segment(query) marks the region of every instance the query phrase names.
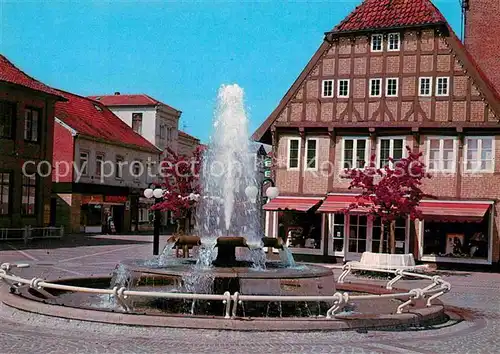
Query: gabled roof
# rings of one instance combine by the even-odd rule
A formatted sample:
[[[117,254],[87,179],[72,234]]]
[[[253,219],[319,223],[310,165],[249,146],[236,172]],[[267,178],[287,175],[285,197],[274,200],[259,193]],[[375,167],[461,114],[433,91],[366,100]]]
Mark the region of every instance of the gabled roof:
[[[333,33],[348,32],[365,30],[382,29],[417,26],[445,24],[446,20],[438,9],[433,4],[430,0],[364,0],[362,4],[360,5],[332,30]]]
[[[6,82],[12,84],[21,86],[53,96],[55,96],[62,101],[64,98],[55,90],[46,85],[39,81],[31,77],[18,68],[4,56],[0,54],[0,81]]]
[[[143,106],[147,107],[149,106],[153,107],[159,105],[163,105],[173,110],[180,112],[180,111],[151,97],[151,96],[144,94],[117,94],[111,95],[103,95],[89,96],[89,98],[96,100],[107,106]]]
[[[158,149],[146,139],[132,130],[128,125],[115,115],[105,106],[98,102],[91,99],[62,91],[58,92],[69,101],[65,102],[58,102],[55,106],[55,117],[76,131],[77,134],[104,141],[108,141],[116,144],[144,149],[155,153],[159,153]]]

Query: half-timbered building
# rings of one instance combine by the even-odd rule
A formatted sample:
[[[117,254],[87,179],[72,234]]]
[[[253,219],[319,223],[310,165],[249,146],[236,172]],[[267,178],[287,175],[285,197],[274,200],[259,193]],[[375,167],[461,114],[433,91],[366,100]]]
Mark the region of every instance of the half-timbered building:
[[[371,219],[362,213],[347,215],[343,212],[356,197],[348,188],[349,181],[342,178],[344,168],[360,168],[374,154],[380,167],[386,165],[391,157],[397,160],[406,154],[406,146],[422,153],[432,178],[424,182],[424,191],[434,197],[421,202],[422,221],[400,220],[396,226],[396,253],[413,253],[417,260],[430,262],[491,264],[499,260],[499,204],[497,200],[500,196],[500,100],[498,94],[438,9],[428,0],[366,0],[325,36],[323,43],[275,109],[254,134],[254,140],[273,145],[273,154],[276,158],[273,174],[281,196],[266,204],[266,234],[286,238],[292,252],[340,261],[358,259],[363,251],[379,252],[381,220]]]

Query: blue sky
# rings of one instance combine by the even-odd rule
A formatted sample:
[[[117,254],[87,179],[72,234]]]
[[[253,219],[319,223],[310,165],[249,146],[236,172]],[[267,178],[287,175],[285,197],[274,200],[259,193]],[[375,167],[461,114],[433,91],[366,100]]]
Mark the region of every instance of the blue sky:
[[[217,89],[223,83],[237,83],[245,89],[251,130],[256,129],[275,107],[323,40],[323,34],[341,21],[361,0],[287,1],[129,1],[6,1],[0,0],[0,52],[29,74],[52,86],[83,95],[112,93],[118,91],[125,93],[146,93],[183,111],[180,127],[205,141],[209,138]],[[460,13],[459,0],[434,0],[459,35],[460,29]]]

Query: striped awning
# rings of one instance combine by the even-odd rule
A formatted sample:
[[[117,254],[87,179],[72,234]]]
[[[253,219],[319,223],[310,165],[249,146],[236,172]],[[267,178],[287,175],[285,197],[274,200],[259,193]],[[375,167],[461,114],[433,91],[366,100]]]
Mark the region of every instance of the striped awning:
[[[428,220],[456,222],[482,222],[492,203],[486,202],[456,201],[422,201],[418,208],[422,214],[424,220]]]
[[[322,197],[277,197],[264,205],[264,210],[269,211],[287,210],[296,211],[300,211],[305,212],[318,205],[323,199]]]
[[[357,195],[328,195],[317,212],[330,213],[338,213],[343,212],[349,208],[351,204],[358,202]],[[365,211],[363,207],[359,207],[354,210],[351,210],[351,212],[363,212]]]

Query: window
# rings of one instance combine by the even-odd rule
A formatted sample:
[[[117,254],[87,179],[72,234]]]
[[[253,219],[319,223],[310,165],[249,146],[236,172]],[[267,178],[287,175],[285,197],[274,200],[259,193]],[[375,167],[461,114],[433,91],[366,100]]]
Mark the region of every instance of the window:
[[[455,170],[456,156],[456,139],[452,138],[441,138],[433,137],[427,139],[427,166],[430,171],[443,171],[452,172]]]
[[[41,116],[39,111],[28,107],[25,111],[24,137],[25,140],[31,142],[38,142],[39,138],[38,139],[39,133],[39,117]]]
[[[370,79],[370,97],[381,97],[382,91],[381,93],[382,85],[382,79]]]
[[[393,168],[393,163],[396,163],[403,157],[404,153],[404,138],[380,138],[379,141],[379,166],[382,168],[388,165]],[[392,164],[390,161],[391,157],[394,161]]]
[[[123,177],[123,170],[124,158],[121,156],[116,156],[116,164],[115,169],[116,167],[115,173],[115,177],[118,179],[122,179]]]
[[[398,33],[390,33],[388,37],[388,50],[391,51],[399,51],[400,49],[400,34]]]
[[[165,139],[165,127],[164,125],[160,125],[160,139]]]
[[[310,169],[313,170],[317,168],[317,150],[318,140],[316,139],[307,139],[306,144],[307,160],[306,169]]]
[[[494,137],[467,137],[466,140],[466,171],[473,172],[494,172]]]
[[[278,237],[285,241],[288,247],[298,249],[295,252],[315,254],[321,251],[322,245],[322,224],[323,217],[321,214],[310,211],[309,212],[291,211],[279,211],[277,221]]]
[[[138,180],[141,176],[144,170],[143,171],[142,162],[137,160],[132,163],[133,166],[132,169],[133,176],[135,180]]]
[[[365,166],[368,154],[368,138],[343,138],[342,165],[344,169],[362,168]]]
[[[139,208],[138,213],[138,222],[148,222],[149,220],[149,209],[147,208]]]
[[[378,253],[390,253],[389,245],[390,231],[388,225],[383,228],[382,223],[380,217],[373,220],[372,235],[371,252]],[[395,254],[404,254],[406,250],[406,245],[407,241],[406,237],[407,229],[407,223],[405,218],[400,218],[395,221]]]
[[[101,175],[103,171],[104,165],[103,166],[104,156],[101,154],[97,154],[96,157],[96,168],[95,172],[96,176],[101,176]]]
[[[342,253],[344,248],[344,237],[345,215],[343,214],[331,214],[330,221],[330,236],[333,241],[333,252],[338,253]]]
[[[339,80],[338,83],[338,97],[349,97],[349,80],[345,79],[343,80]]]
[[[368,220],[367,216],[361,215],[349,215],[349,240],[348,251],[352,253],[362,253],[366,251],[367,230],[367,226]]]
[[[322,97],[333,97],[333,80],[323,80],[322,93]]]
[[[300,139],[294,138],[290,138],[288,141],[288,169],[298,169],[299,167],[299,157],[300,143]]]
[[[432,78],[430,77],[421,77],[419,81],[419,95],[422,96],[431,96],[432,94]]]
[[[35,215],[36,197],[36,175],[32,174],[34,175],[29,176],[23,175],[22,180],[23,178],[22,193],[22,208],[21,210],[23,215]]]
[[[79,162],[79,167],[82,175],[88,175],[88,162],[89,154],[86,152],[82,152],[80,153]]]
[[[436,95],[439,96],[448,96],[449,94],[449,78],[447,77],[438,77],[436,83]]]
[[[5,215],[9,214],[10,210],[10,173],[6,172],[0,172],[0,215]]]
[[[376,34],[371,36],[371,48],[372,52],[381,52],[383,49],[382,44],[383,46],[383,36],[380,34]]]
[[[15,104],[8,102],[4,101],[0,101],[0,138],[12,139],[14,135],[14,131],[15,113]]]
[[[141,135],[142,135],[142,124],[143,114],[141,113],[132,113],[132,129],[137,133]]]
[[[389,97],[396,97],[398,94],[398,83],[399,79],[397,78],[388,78],[386,84],[386,96]]]

